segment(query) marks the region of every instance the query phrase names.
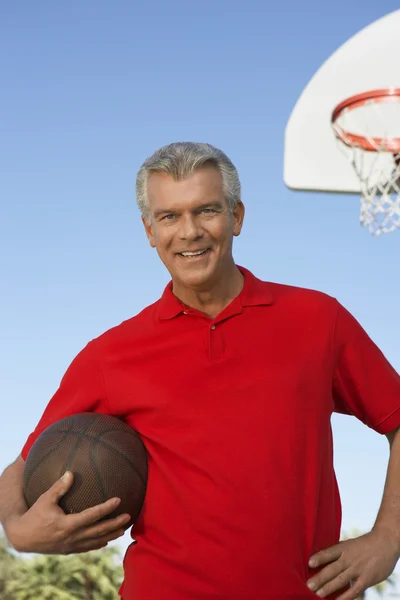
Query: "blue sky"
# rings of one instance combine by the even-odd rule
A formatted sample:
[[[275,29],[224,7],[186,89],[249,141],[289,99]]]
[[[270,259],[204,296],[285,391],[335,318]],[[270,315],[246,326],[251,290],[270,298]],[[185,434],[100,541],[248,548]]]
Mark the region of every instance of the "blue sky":
[[[147,244],[135,202],[135,175],[143,160],[159,146],[177,140],[207,141],[222,148],[239,167],[247,213],[243,233],[236,242],[235,259],[262,278],[321,290],[338,298],[359,320],[396,368],[400,368],[398,301],[400,289],[397,267],[400,244],[400,231],[373,239],[358,223],[359,202],[355,196],[294,193],[283,185],[283,138],[286,122],[300,93],[320,64],[355,32],[399,6],[397,1],[343,0],[328,4],[311,0],[284,3],[213,1],[205,0],[200,4],[180,0],[141,2],[92,0],[65,2],[22,2],[3,2],[0,11],[0,208],[1,314],[0,379],[2,403],[0,469],[6,466],[18,453],[71,360],[87,341],[132,315],[159,296],[170,276]],[[336,467],[342,494],[344,527],[366,529],[372,525],[380,501],[388,454],[387,441],[349,417],[335,417]]]

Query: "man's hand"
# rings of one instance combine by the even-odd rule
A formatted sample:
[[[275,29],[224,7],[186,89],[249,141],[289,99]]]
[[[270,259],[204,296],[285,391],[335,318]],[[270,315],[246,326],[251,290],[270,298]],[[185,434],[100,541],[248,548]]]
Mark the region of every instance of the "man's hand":
[[[317,568],[326,565],[321,571],[307,582],[308,587],[320,597],[325,597],[351,585],[351,588],[340,595],[337,600],[354,600],[367,589],[387,579],[392,573],[399,558],[399,548],[389,534],[384,531],[375,530],[358,538],[347,540],[320,552],[311,557],[309,564],[310,568]]]
[[[99,521],[115,510],[120,502],[116,497],[104,503],[77,514],[66,515],[57,503],[73,484],[73,475],[69,471],[38,499],[28,511],[21,516],[11,518],[4,523],[5,531],[10,542],[17,551],[23,552],[47,554],[64,554],[79,553],[102,548],[107,545],[109,541],[114,540],[123,535],[126,527],[130,520],[130,516],[125,514],[109,520]]]

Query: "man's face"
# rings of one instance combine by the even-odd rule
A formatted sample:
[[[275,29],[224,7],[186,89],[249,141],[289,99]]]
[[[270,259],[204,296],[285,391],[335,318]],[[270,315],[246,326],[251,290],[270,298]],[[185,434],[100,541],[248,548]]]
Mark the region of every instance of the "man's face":
[[[187,179],[176,181],[169,175],[164,173],[153,173],[149,176],[147,189],[148,195],[150,222],[143,220],[148,238],[152,247],[156,248],[161,259],[168,270],[174,282],[174,290],[182,286],[199,291],[205,291],[231,269],[233,264],[232,251],[233,236],[240,235],[244,214],[243,202],[238,202],[232,214],[224,196],[222,176],[214,166],[207,165],[197,170]]]

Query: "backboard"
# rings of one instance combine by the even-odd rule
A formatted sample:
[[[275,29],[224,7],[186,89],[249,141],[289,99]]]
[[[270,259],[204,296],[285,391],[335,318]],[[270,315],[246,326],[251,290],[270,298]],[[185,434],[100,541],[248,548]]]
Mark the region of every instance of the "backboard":
[[[290,189],[299,190],[349,193],[360,193],[360,182],[355,173],[353,168],[340,149],[331,126],[331,115],[335,107],[346,98],[372,90],[394,87],[400,88],[399,48],[400,22],[400,10],[396,10],[368,26],[349,40],[326,61],[313,77],[302,93],[289,119],[285,133],[284,182]],[[373,160],[373,155],[366,158]]]

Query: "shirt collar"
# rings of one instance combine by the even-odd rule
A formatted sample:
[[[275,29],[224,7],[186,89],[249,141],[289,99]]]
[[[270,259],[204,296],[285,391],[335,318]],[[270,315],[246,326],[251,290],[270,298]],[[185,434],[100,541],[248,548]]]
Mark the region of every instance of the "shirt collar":
[[[238,297],[231,302],[239,300],[242,306],[254,306],[271,305],[273,302],[273,298],[270,284],[255,277],[251,272],[244,268],[236,265],[244,277],[244,286]],[[172,291],[173,284],[171,280],[166,287],[159,301],[158,315],[160,320],[167,320],[172,319],[177,316],[184,313],[185,309],[185,305],[174,295]]]

